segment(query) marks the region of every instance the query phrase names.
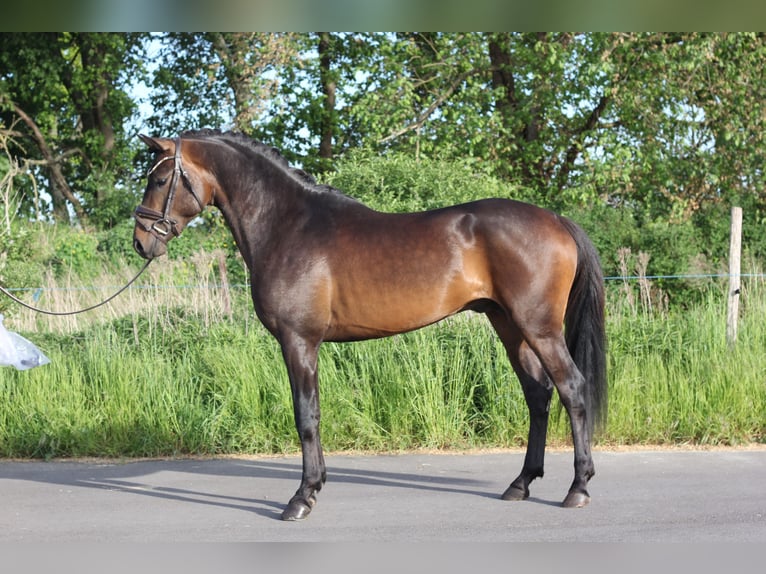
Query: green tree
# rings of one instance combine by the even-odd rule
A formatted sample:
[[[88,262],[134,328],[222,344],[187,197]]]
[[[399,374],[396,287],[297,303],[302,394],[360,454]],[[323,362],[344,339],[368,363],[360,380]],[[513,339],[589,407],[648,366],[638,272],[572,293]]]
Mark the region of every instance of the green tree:
[[[338,117],[359,132],[363,145],[384,152],[388,150],[475,160],[496,175],[536,191],[540,202],[554,206],[601,201],[632,207],[648,217],[662,216],[686,219],[702,207],[737,198],[758,196],[763,204],[764,96],[765,43],[763,34],[569,34],[498,34],[412,34],[363,36],[362,40],[376,46],[365,65],[368,74]]]
[[[127,94],[128,85],[141,70],[142,54],[141,36],[135,34],[97,33],[0,33],[0,113],[5,124],[14,126],[18,133],[11,151],[25,159],[26,166],[47,178],[46,190],[51,198],[51,212],[55,220],[68,223],[70,207],[79,222],[108,227],[127,216],[129,208],[125,193],[116,190],[117,182],[124,182],[130,171],[132,153],[124,130],[125,122],[134,112],[135,104]],[[31,194],[27,194],[25,205],[30,208]]]
[[[369,34],[344,34],[323,32],[296,36],[294,46],[296,54],[293,64],[282,68],[282,75],[277,91],[269,102],[261,123],[253,129],[253,135],[280,148],[289,160],[300,164],[309,172],[323,172],[334,167],[335,160],[349,150],[362,145],[362,127],[352,121],[352,112],[359,93],[365,90],[363,74],[372,64],[374,48],[368,43]]]
[[[304,34],[222,33],[153,35],[66,33],[0,35],[0,103],[3,122],[18,131],[14,151],[30,170],[46,176],[53,217],[65,222],[72,211],[80,221],[90,219],[105,227],[128,215],[135,146],[124,125],[135,109],[127,88],[145,70],[150,70],[151,131],[166,135],[201,127],[235,128],[280,148],[289,160],[315,173],[334,169],[337,159],[360,147],[378,155],[396,154],[454,160],[513,184],[534,201],[557,208],[601,204],[630,208],[637,220],[700,221],[733,200],[750,206],[764,219],[764,102],[766,51],[763,34],[559,33],[318,33]],[[146,64],[149,45],[161,44],[151,63]]]
[[[295,34],[251,33],[170,33],[158,38],[162,46],[155,58],[156,66],[151,83],[154,113],[148,122],[151,128],[159,133],[168,134],[206,127],[229,127],[252,135],[261,121],[267,103],[274,95],[286,67],[298,65]]]
[[[754,198],[762,205],[764,198],[763,158],[766,147],[766,119],[762,105],[766,92],[764,73],[766,62],[766,45],[763,34],[701,34],[671,34],[628,35],[620,38],[613,59],[633,72],[620,79],[620,90],[615,93],[614,129],[601,141],[605,152],[603,161],[614,161],[623,167],[623,184],[616,195],[618,199],[648,213],[684,220],[701,209],[723,203]]]

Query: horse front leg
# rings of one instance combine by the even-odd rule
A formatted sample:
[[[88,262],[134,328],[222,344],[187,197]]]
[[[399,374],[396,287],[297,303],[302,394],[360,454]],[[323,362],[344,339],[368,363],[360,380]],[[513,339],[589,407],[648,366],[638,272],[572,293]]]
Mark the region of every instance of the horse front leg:
[[[320,440],[319,427],[320,415],[317,362],[319,343],[312,343],[298,336],[289,336],[280,338],[283,355],[287,368],[291,387],[295,422],[302,449],[302,478],[300,486],[282,513],[282,519],[289,521],[301,520],[307,517],[316,503],[316,494],[321,488],[326,479],[326,468]]]

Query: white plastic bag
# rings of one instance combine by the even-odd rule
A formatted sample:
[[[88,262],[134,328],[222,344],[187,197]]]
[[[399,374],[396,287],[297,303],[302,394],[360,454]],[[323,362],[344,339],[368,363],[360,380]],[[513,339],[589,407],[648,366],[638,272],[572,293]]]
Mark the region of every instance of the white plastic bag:
[[[0,366],[13,366],[19,370],[26,370],[38,366],[48,364],[50,361],[34,344],[16,333],[7,330],[3,325],[4,316],[0,313]]]

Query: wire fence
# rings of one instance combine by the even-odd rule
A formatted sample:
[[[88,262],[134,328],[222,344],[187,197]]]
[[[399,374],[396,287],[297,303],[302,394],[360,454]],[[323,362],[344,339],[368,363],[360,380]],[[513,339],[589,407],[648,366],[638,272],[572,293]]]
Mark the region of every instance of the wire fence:
[[[670,280],[701,279],[723,279],[736,277],[747,278],[766,279],[766,273],[744,273],[740,274],[718,273],[700,273],[698,274],[667,274],[645,275],[613,275],[604,277],[604,281],[619,281]],[[133,285],[128,289],[135,290],[192,289],[250,289],[251,285],[247,283],[225,283],[208,281],[204,282],[183,284],[139,284]],[[45,292],[67,292],[113,290],[122,286],[120,285],[101,285],[97,286],[45,287],[38,286],[34,287],[5,287],[9,292],[34,292],[33,298],[36,302]]]
[[[237,283],[203,282],[195,284],[169,284],[157,285],[151,284],[130,286],[127,290],[159,290],[182,289],[249,289],[251,284]],[[6,288],[7,291],[14,292],[34,292],[33,298],[36,302],[44,293],[51,292],[83,292],[119,289],[120,285],[103,285],[101,286],[54,287],[30,287]]]
[[[148,270],[149,276],[141,283],[133,284],[100,312],[63,317],[44,316],[22,308],[15,309],[11,302],[0,301],[0,310],[6,309],[6,319],[16,330],[24,332],[45,331],[56,333],[73,333],[94,324],[125,318],[135,323],[136,338],[140,329],[138,325],[139,317],[149,317],[154,327],[171,327],[176,321],[179,308],[201,317],[206,326],[222,320],[244,321],[248,326],[254,319],[248,295],[251,283],[222,281],[210,266],[204,265],[185,271],[192,274],[178,276],[179,266],[170,266]],[[639,274],[607,275],[604,280],[615,290],[620,290],[620,296],[610,297],[613,313],[665,313],[669,308],[668,285],[660,282],[705,281],[711,281],[725,289],[723,282],[737,277],[761,284],[766,278],[766,273],[743,273],[735,276],[729,273]],[[119,276],[107,274],[86,283],[76,278],[64,279],[72,283],[57,283],[57,278],[50,274],[41,280],[45,285],[13,287],[6,288],[32,305],[60,312],[85,308],[100,300],[104,292],[113,292],[121,286]],[[119,274],[127,274],[130,270],[125,268]]]
[[[672,279],[695,279],[718,278],[730,278],[734,277],[745,278],[766,278],[766,274],[762,273],[745,273],[739,274],[719,273],[688,274],[666,275],[637,275],[615,276],[608,276],[604,277],[605,281],[649,280]]]

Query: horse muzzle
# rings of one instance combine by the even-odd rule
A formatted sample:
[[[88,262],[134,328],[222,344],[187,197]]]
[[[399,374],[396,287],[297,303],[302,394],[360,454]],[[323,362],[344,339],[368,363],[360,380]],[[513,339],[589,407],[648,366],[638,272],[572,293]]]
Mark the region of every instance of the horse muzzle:
[[[135,250],[142,258],[150,260],[165,254],[167,251],[167,247],[165,242],[160,240],[155,236],[149,233],[141,232],[137,229],[134,234],[133,246]]]
[[[180,235],[178,223],[158,211],[147,208],[139,205],[133,214],[136,222],[133,245],[138,254],[147,259],[152,259],[166,253],[167,249],[166,245],[169,240]]]

